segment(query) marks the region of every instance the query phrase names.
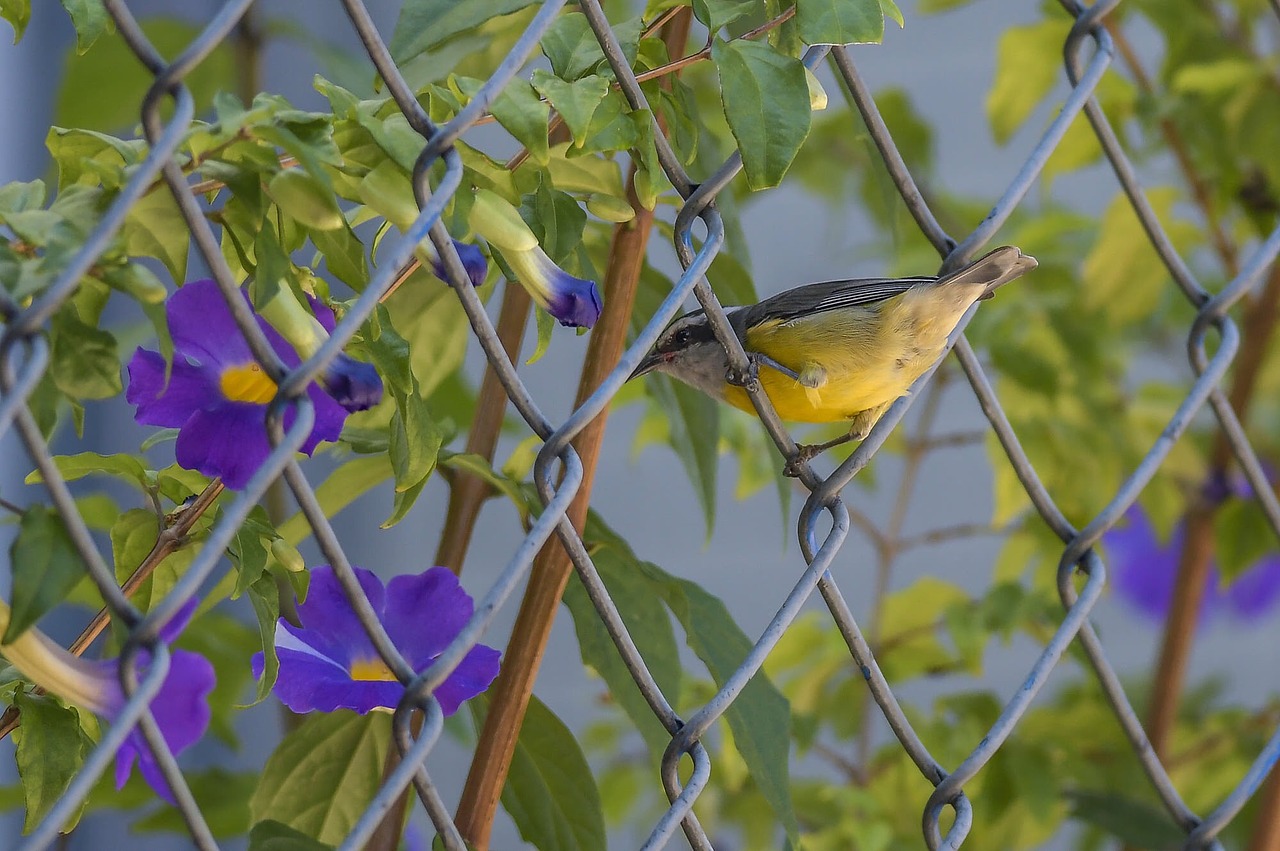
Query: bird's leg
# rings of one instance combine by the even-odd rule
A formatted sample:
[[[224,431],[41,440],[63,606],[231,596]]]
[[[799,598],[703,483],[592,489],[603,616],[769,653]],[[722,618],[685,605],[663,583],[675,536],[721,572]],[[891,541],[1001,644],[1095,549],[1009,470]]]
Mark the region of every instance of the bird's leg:
[[[863,440],[892,403],[890,402],[858,413],[852,419],[851,428],[847,434],[823,443],[810,445],[799,444],[797,454],[788,461],[784,469],[784,475],[791,477],[799,477],[802,465],[826,450],[853,440]]]

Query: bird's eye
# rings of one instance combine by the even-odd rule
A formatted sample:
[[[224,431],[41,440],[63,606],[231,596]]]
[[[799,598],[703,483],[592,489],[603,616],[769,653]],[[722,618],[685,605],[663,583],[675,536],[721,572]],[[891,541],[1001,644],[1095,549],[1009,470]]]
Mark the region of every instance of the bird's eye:
[[[685,328],[680,330],[674,335],[673,342],[674,347],[681,348],[685,346],[689,343],[691,335],[689,329]]]

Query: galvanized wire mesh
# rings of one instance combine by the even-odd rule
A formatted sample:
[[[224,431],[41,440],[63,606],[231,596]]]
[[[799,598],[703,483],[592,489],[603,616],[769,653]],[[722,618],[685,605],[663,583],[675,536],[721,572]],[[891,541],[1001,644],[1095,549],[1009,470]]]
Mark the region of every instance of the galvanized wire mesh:
[[[516,372],[441,223],[441,213],[462,182],[462,162],[452,144],[477,121],[522,66],[565,2],[548,1],[464,110],[443,127],[431,122],[395,65],[361,0],[342,0],[353,26],[395,102],[424,142],[412,178],[421,213],[322,349],[295,369],[286,370],[255,323],[174,155],[193,118],[193,100],[182,79],[231,33],[254,0],[229,1],[179,57],[167,63],[148,41],[123,0],[106,0],[107,8],[129,47],[154,77],[140,112],[150,152],[54,284],[24,309],[0,293],[0,435],[15,429],[111,613],[127,626],[122,669],[129,701],[66,792],[22,847],[46,848],[104,770],[134,725],[139,726],[172,788],[196,846],[209,850],[217,845],[147,707],[166,674],[169,656],[157,632],[214,572],[234,534],[273,481],[283,475],[383,661],[409,686],[394,716],[395,741],[404,757],[341,847],[361,848],[395,799],[412,783],[447,850],[464,851],[465,846],[428,773],[427,760],[442,730],[443,715],[432,692],[475,645],[531,567],[535,554],[554,534],[560,538],[636,685],[672,738],[662,761],[662,782],[671,806],[652,827],[644,849],[665,847],[679,828],[695,850],[713,848],[692,807],[713,779],[710,758],[700,740],[732,704],[816,589],[893,732],[935,791],[923,805],[923,832],[929,849],[961,847],[976,817],[963,789],[1007,740],[1071,642],[1079,641],[1156,794],[1187,835],[1186,848],[1220,848],[1215,838],[1239,812],[1280,757],[1280,733],[1275,733],[1232,793],[1203,816],[1188,809],[1156,756],[1088,618],[1106,582],[1106,569],[1093,547],[1139,495],[1197,412],[1208,403],[1274,529],[1280,532],[1280,506],[1220,384],[1240,341],[1227,311],[1255,286],[1280,251],[1280,229],[1259,246],[1235,279],[1213,297],[1197,282],[1166,236],[1093,94],[1114,57],[1113,42],[1102,22],[1120,0],[1085,6],[1061,0],[1075,22],[1064,46],[1071,95],[979,228],[957,240],[941,228],[911,176],[846,48],[810,47],[803,60],[810,69],[828,57],[850,92],[906,206],[949,270],[971,259],[1013,213],[1078,114],[1083,110],[1153,246],[1197,314],[1188,337],[1189,358],[1198,377],[1162,433],[1105,508],[1081,530],[1069,524],[1036,474],[974,353],[957,328],[953,347],[985,414],[1040,516],[1064,542],[1057,576],[1064,618],[997,720],[961,763],[950,770],[936,762],[899,705],[829,569],[851,525],[840,491],[865,466],[912,403],[913,395],[900,399],[849,459],[824,480],[805,465],[800,479],[811,491],[797,522],[806,568],[751,650],[711,700],[689,718],[679,718],[642,659],[566,512],[584,477],[571,441],[607,405],[691,292],[702,304],[738,375],[748,377],[747,358],[704,276],[726,237],[714,200],[742,168],[738,154],[698,181],[687,174],[661,132],[655,133],[659,162],[683,200],[675,221],[675,245],[685,272],[602,385],[561,424],[548,421]],[[247,486],[224,508],[185,576],[145,617],[122,593],[78,512],[27,404],[50,359],[44,329],[121,227],[127,213],[160,175],[261,365],[279,384],[267,421],[275,448]],[[314,420],[305,390],[364,324],[420,241],[431,238],[478,340],[517,412],[544,442],[533,472],[544,508],[463,630],[429,670],[415,676],[379,624],[311,487],[294,459]],[[654,114],[597,0],[579,3],[630,105]],[[797,449],[757,385],[748,387],[758,413],[784,455]],[[416,736],[409,724],[413,710],[423,710],[427,721]],[[676,768],[686,754],[692,761],[692,774],[682,783]],[[445,166],[433,192],[427,173],[438,159]],[[145,652],[153,660],[139,682],[136,664]],[[692,229],[700,218],[706,237],[696,249]],[[939,819],[949,806],[955,816],[944,836]],[[1205,344],[1211,330],[1219,337],[1211,357]],[[168,99],[173,115],[165,122],[159,109]],[[291,429],[282,425],[289,409],[297,412]],[[824,513],[831,518],[828,532],[819,528]]]

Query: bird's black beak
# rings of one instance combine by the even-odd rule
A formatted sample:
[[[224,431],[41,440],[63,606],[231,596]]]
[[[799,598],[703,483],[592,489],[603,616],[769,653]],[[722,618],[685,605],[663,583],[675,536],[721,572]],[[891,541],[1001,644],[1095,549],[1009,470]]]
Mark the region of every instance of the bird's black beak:
[[[644,375],[652,371],[664,361],[663,356],[655,350],[651,350],[640,363],[628,378],[628,381]]]

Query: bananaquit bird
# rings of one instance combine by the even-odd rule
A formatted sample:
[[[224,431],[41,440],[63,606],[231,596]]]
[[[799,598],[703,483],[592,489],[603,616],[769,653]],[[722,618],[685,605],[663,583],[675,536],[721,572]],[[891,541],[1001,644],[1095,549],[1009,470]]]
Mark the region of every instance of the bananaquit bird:
[[[752,306],[726,308],[729,322],[750,358],[753,370],[781,419],[802,422],[851,421],[850,434],[823,444],[800,447],[801,455],[787,467],[794,475],[797,463],[838,444],[865,437],[882,415],[941,355],[949,335],[971,304],[991,296],[995,289],[1036,267],[1038,261],[1007,245],[944,277],[870,278],[813,283],[783,292]],[[680,317],[668,327],[631,377],[661,371],[715,398],[752,413],[754,409],[746,390],[728,382],[729,364],[726,351],[715,338],[704,311],[698,310]]]

